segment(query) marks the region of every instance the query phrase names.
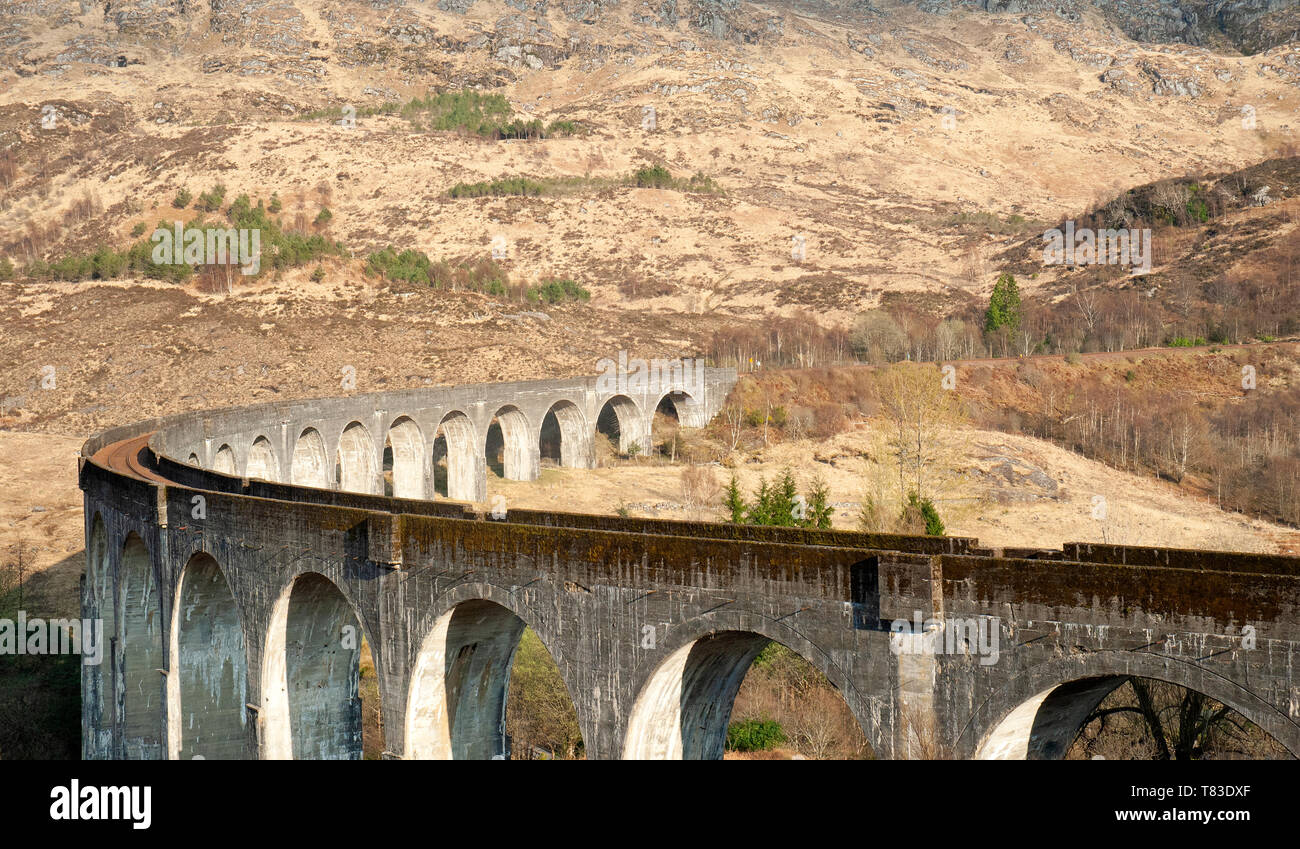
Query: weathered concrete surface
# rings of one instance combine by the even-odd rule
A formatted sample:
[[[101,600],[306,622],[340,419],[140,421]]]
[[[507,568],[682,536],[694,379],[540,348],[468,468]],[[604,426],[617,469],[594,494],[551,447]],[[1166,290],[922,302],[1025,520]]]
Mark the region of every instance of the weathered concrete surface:
[[[244,480],[184,463],[194,447],[206,462],[221,445],[248,445],[272,428],[246,412],[206,415],[207,422],[240,422],[240,438],[212,430],[198,444],[187,441],[201,421],[191,416],[120,429],[88,441],[81,470],[89,553],[82,610],[108,618],[113,599],[131,599],[114,623],[118,649],[82,681],[85,757],[357,757],[356,651],[343,635],[358,627],[371,644],[381,693],[386,751],[393,757],[491,758],[509,753],[503,722],[510,664],[523,626],[533,628],[556,662],[576,709],[587,752],[593,758],[719,757],[738,681],[766,640],[777,640],[806,658],[838,688],[878,756],[1060,757],[1088,709],[1128,674],[1156,678],[1197,689],[1237,710],[1300,754],[1300,558],[1080,546],[1032,559],[992,555],[971,541],[512,511],[496,522],[457,504]],[[996,637],[996,660],[970,652],[950,626],[917,635],[892,634],[894,620],[960,621]],[[166,697],[151,702],[143,671],[158,633]],[[373,420],[341,405],[320,433],[340,434],[351,421],[398,421],[388,412]],[[123,462],[122,442],[152,431],[152,447]],[[897,655],[901,644],[944,646],[943,637],[957,650]],[[150,581],[139,578],[140,546],[147,551]]]

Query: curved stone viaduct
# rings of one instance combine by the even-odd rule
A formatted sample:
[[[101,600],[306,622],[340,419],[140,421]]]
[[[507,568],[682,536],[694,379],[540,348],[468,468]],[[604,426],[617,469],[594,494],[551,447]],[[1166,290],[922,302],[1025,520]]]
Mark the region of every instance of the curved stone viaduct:
[[[740,526],[516,510],[481,514],[469,502],[484,501],[489,432],[497,428],[507,476],[535,477],[550,421],[550,454],[567,466],[590,466],[598,423],[615,420],[623,449],[645,440],[653,412],[666,395],[684,425],[702,425],[717,411],[736,374],[710,369],[702,389],[610,396],[594,378],[404,391],[182,415],[111,430],[89,440],[81,450],[87,548],[82,616],[103,619],[108,650],[102,663],[83,667],[83,756],[90,758],[359,758],[362,749],[358,667],[364,635],[376,667],[387,758],[494,758],[509,754],[504,718],[511,660],[523,628],[532,627],[555,661],[575,707],[588,758],[719,758],[736,692],[751,661],[770,639],[790,647],[828,677],[862,727],[877,757],[1061,758],[1088,712],[1129,675],[1192,687],[1234,708],[1295,754],[1300,753],[1300,558],[1071,544],[1060,551],[988,550],[973,540]],[[439,441],[446,446],[448,499],[435,492]]]

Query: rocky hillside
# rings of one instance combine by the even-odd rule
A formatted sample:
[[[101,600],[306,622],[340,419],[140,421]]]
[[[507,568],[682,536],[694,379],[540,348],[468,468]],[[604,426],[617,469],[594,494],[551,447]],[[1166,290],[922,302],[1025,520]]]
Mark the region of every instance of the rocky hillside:
[[[997,13],[1051,14],[1077,22],[1089,8],[1098,9],[1132,39],[1142,42],[1204,45],[1250,53],[1262,51],[1296,39],[1300,30],[1300,10],[1294,0],[910,0],[915,6],[933,13],[945,14],[962,7]]]
[[[115,67],[139,60],[139,51],[152,48],[186,53],[196,37],[215,36],[221,43],[257,47],[275,55],[299,58],[298,72],[306,73],[332,49],[364,64],[396,57],[410,47],[491,52],[495,57],[524,60],[523,43],[536,63],[558,62],[583,53],[598,55],[610,45],[598,30],[587,36],[560,37],[546,27],[528,24],[530,14],[589,27],[622,17],[629,5],[632,24],[664,32],[686,29],[708,37],[754,44],[783,37],[795,14],[843,18],[862,17],[889,24],[899,2],[936,16],[971,10],[1003,15],[1050,16],[1074,24],[1098,10],[1127,36],[1139,42],[1200,45],[1252,54],[1295,40],[1300,29],[1300,11],[1293,0],[919,0],[798,4],[743,4],[736,0],[675,0],[621,4],[607,0],[569,0],[552,5],[549,0],[509,0],[507,5],[520,14],[498,19],[490,30],[465,41],[444,38],[417,22],[425,3],[379,0],[368,4],[340,2],[320,5],[288,0],[188,0],[110,0],[100,7],[81,0],[5,0],[0,5],[0,20],[5,21],[3,46],[22,61],[20,69],[39,54],[37,30],[62,31],[64,49],[51,58],[57,63],[88,61]],[[437,10],[472,18],[482,11],[484,0],[437,0]],[[369,9],[383,12],[377,33],[367,26]]]
[[[284,226],[316,231],[343,244],[357,276],[367,254],[390,245],[451,262],[487,258],[498,243],[510,276],[525,281],[572,277],[591,291],[594,305],[627,310],[630,322],[649,312],[740,316],[810,310],[825,321],[846,321],[890,292],[940,304],[986,298],[1004,251],[1134,185],[1195,173],[1227,173],[1258,163],[1289,144],[1300,99],[1300,48],[1282,40],[1289,10],[1274,2],[1086,3],[1079,0],[844,2],[785,5],[703,0],[647,2],[472,0],[402,3],[309,0],[111,1],[96,6],[65,0],[0,0],[0,254],[19,266],[131,243],[134,236],[178,215],[173,199],[224,184],[229,195],[285,201]],[[441,132],[397,107],[433,91],[499,91],[517,120],[568,123],[572,134],[524,141]],[[520,197],[453,195],[453,187],[524,176],[547,190]],[[639,186],[629,175],[648,164],[666,167],[679,182]],[[345,107],[357,110],[355,128],[339,120]]]

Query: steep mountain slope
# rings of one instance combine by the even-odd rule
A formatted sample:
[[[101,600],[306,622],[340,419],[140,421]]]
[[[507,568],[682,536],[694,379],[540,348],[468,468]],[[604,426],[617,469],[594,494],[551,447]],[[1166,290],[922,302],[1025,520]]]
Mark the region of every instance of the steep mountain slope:
[[[170,202],[180,188],[197,194],[217,182],[257,200],[277,192],[308,225],[326,205],[333,215],[324,231],[359,256],[387,245],[423,250],[435,259],[488,257],[495,239],[505,240],[509,274],[524,280],[569,276],[591,289],[598,305],[689,314],[813,310],[825,321],[844,321],[891,291],[947,303],[987,293],[996,252],[1129,186],[1189,172],[1230,171],[1258,161],[1286,144],[1299,99],[1300,52],[1286,45],[1247,58],[1215,48],[1137,44],[1086,3],[1062,16],[1027,3],[933,12],[907,4],[528,4],[495,0],[402,5],[330,2],[110,3],[104,8],[41,0],[2,3],[3,53],[0,105],[0,252],[19,264],[131,241],[131,230],[179,217]],[[524,143],[437,132],[395,114],[366,115],[381,104],[463,86],[501,91],[519,118],[578,122],[578,135]],[[514,175],[589,181],[542,197],[453,199],[451,186]],[[706,175],[720,193],[623,186],[633,168],[661,162],[677,176]],[[360,110],[354,130],[336,123],[347,104]]]

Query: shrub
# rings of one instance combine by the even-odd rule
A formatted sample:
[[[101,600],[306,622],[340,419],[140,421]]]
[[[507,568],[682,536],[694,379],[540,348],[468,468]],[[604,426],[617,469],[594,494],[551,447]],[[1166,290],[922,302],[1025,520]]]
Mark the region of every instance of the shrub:
[[[427,113],[427,124],[430,129],[441,131],[465,131],[488,137],[496,137],[498,129],[505,123],[512,111],[508,101],[501,93],[485,94],[472,90],[463,90],[459,92],[444,92],[423,98],[415,97],[401,108],[401,115],[414,123],[417,115]]]
[[[14,275],[14,267],[11,261],[6,257],[0,259],[0,281],[9,281],[13,279]]]
[[[181,188],[172,200],[172,206],[177,209],[184,209],[189,206],[192,199],[192,193],[185,188]]]
[[[449,190],[449,196],[455,199],[464,198],[512,196],[539,196],[547,189],[546,185],[539,181],[524,177],[512,177],[493,181],[468,184],[459,182]]]
[[[637,187],[660,188],[668,188],[672,186],[673,180],[670,170],[660,165],[644,166],[633,173],[633,181]]]
[[[128,264],[128,259],[126,255],[120,254],[106,247],[100,247],[91,258],[92,276],[97,279],[112,279],[121,275],[125,270]]]
[[[248,195],[242,193],[231,205],[226,212],[227,218],[232,221],[237,221],[245,218],[248,214],[252,212],[252,207]]]
[[[227,188],[222,184],[218,183],[208,191],[200,194],[198,200],[198,208],[206,212],[214,212],[221,209],[225,194]]]
[[[323,267],[318,265],[311,274],[310,279],[315,282],[319,282],[323,281],[326,275]]]
[[[769,719],[748,719],[730,723],[728,729],[726,743],[726,748],[732,751],[749,752],[770,750],[787,741],[787,737],[779,723]]]
[[[145,232],[146,226],[144,222],[139,222],[131,229],[131,237],[139,237]]]
[[[327,224],[333,218],[332,214],[328,208],[322,207],[314,221],[315,225],[319,227]]]
[[[574,135],[580,132],[582,128],[579,123],[569,120],[555,120],[546,128],[546,135],[550,136],[561,135]]]
[[[282,209],[282,203],[277,193],[273,193],[269,201],[267,209],[271,214],[278,214]]]
[[[555,304],[571,301],[585,301],[590,299],[590,293],[571,279],[551,279],[528,291],[527,296],[530,301]]]
[[[871,495],[867,495],[861,502],[858,519],[858,526],[861,531],[877,533],[888,531],[884,513]]]
[[[365,269],[368,274],[373,273],[391,281],[401,281],[428,285],[432,282],[430,274],[431,263],[429,257],[421,251],[407,249],[398,253],[392,246],[369,255]]]
[[[906,531],[913,532],[923,526],[925,535],[932,536],[943,536],[945,532],[945,527],[932,501],[928,498],[920,498],[915,491],[911,491],[908,496],[908,500],[904,508],[901,522]]]

